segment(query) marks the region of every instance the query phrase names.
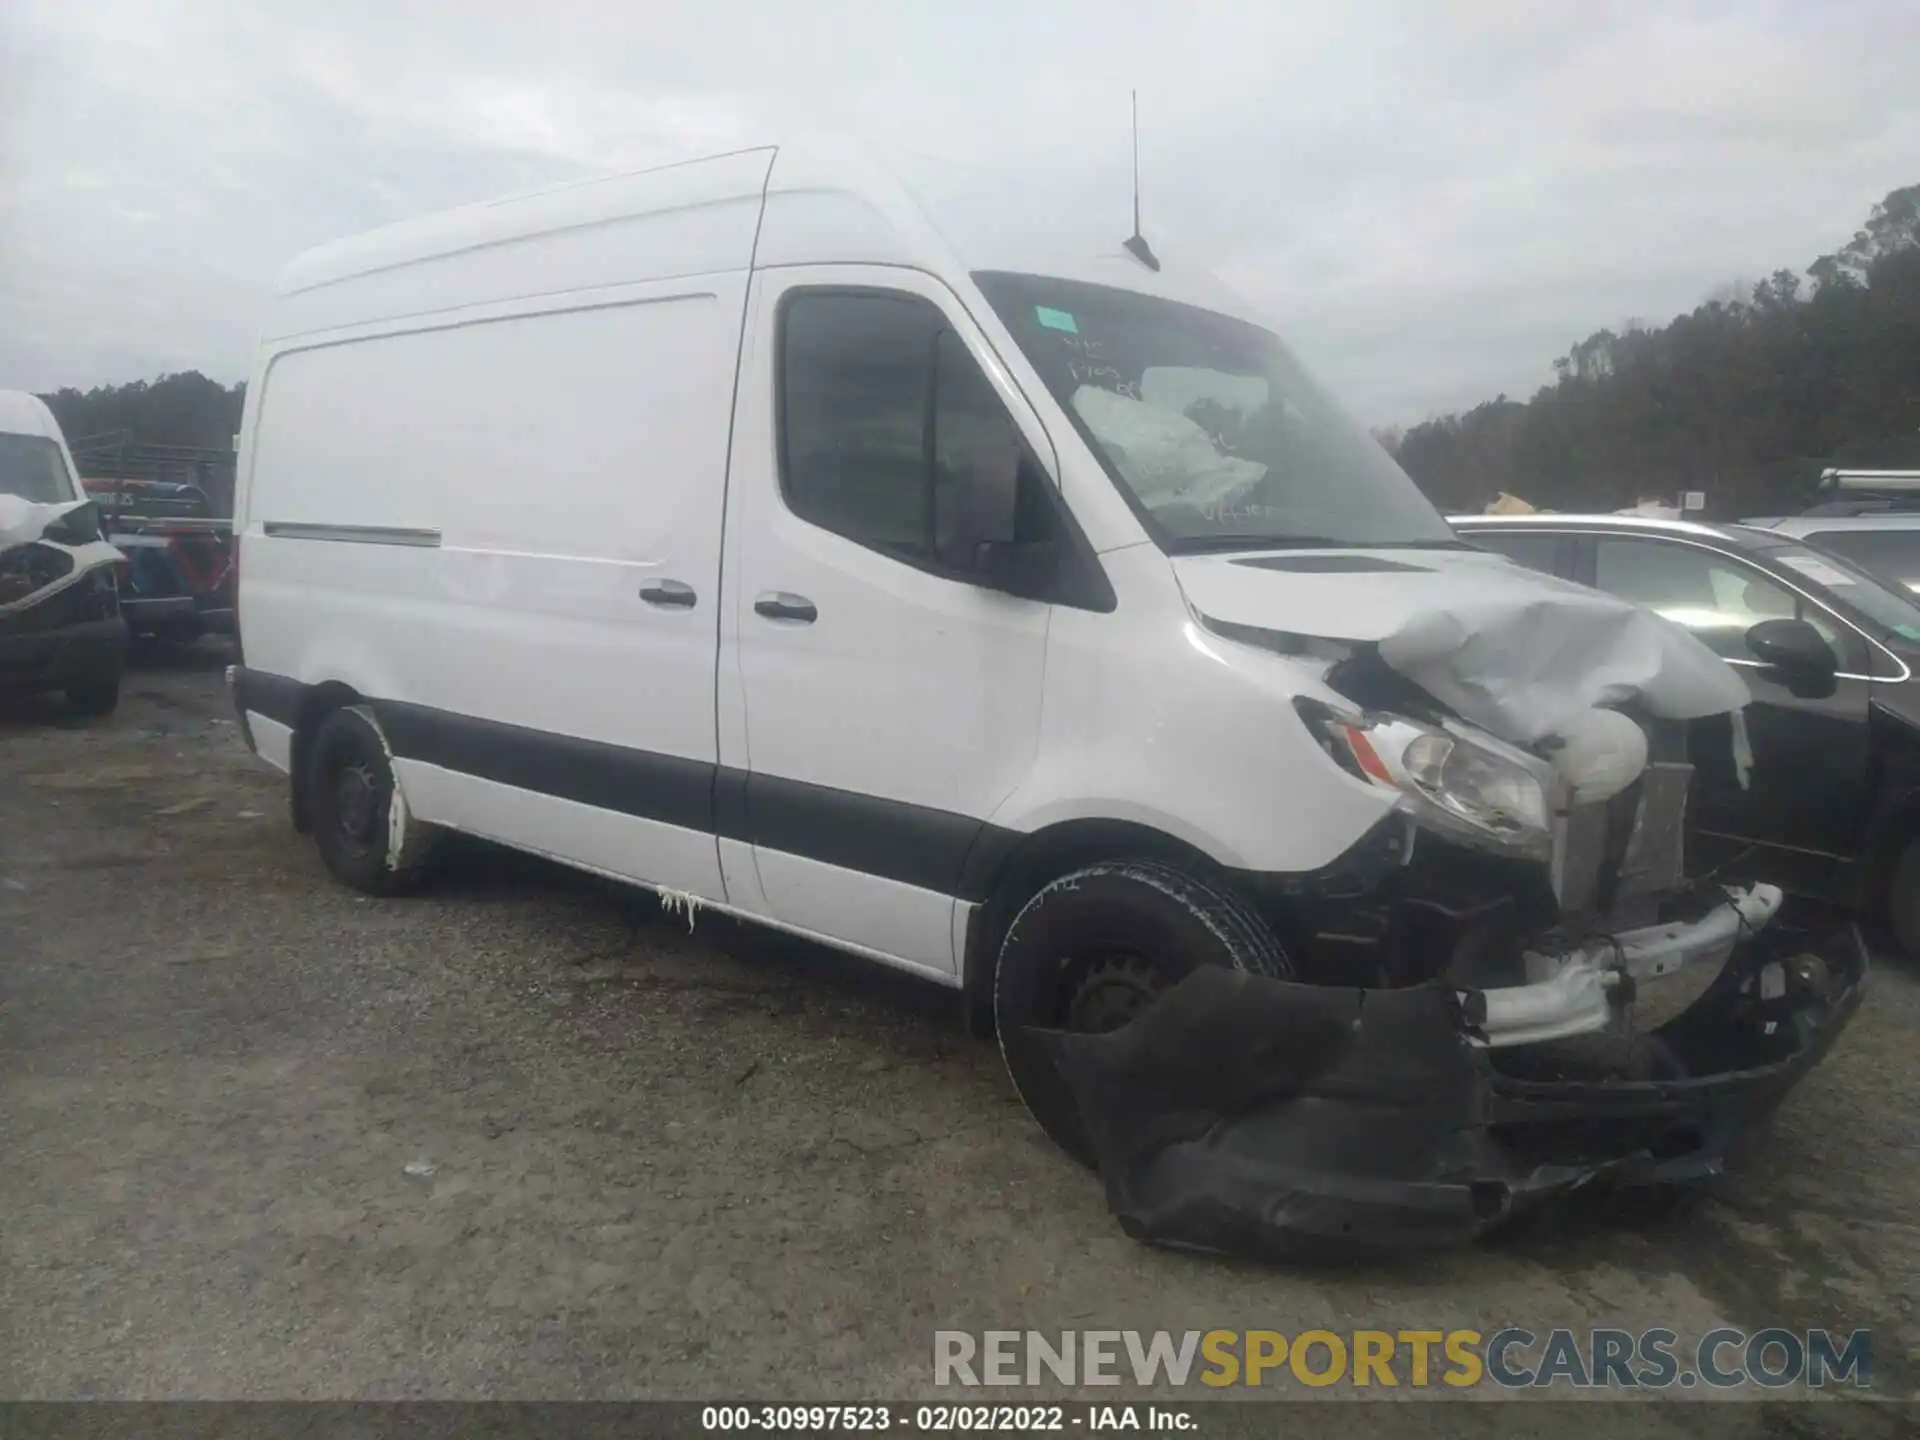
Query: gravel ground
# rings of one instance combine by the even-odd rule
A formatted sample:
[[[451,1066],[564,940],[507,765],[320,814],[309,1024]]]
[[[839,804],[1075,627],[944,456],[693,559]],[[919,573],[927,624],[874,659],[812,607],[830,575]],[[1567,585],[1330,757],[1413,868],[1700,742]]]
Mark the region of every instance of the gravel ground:
[[[1052,1151],[1016,1104],[992,1046],[966,1039],[948,993],[702,915],[693,931],[647,899],[492,851],[463,855],[425,896],[376,904],[335,885],[287,820],[283,781],[248,758],[225,708],[216,652],[149,657],[111,721],[78,725],[49,701],[0,711],[0,1397],[905,1398],[930,1394],[934,1328],[1444,1328],[1874,1326],[1878,1391],[1909,1396],[1920,1381],[1916,1296],[1920,983],[1883,965],[1868,1005],[1827,1064],[1795,1094],[1747,1163],[1689,1209],[1659,1218],[1558,1212],[1481,1247],[1390,1264],[1298,1271],[1146,1249],[1117,1231],[1094,1179]],[[1771,1433],[1893,1432],[1886,1408],[1816,1402],[1767,1408]],[[1610,1406],[1637,1433],[1691,1435],[1726,1405]],[[1421,1424],[1476,1435],[1493,1406],[1449,1406]]]

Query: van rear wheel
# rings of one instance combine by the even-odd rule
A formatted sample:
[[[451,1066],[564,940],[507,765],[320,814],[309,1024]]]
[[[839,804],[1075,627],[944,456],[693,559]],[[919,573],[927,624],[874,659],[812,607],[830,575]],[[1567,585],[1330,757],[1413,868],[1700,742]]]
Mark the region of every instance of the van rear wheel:
[[[320,721],[306,766],[307,802],[317,846],[326,865],[336,877],[356,889],[377,896],[397,895],[417,887],[426,876],[437,832],[411,816],[396,785],[386,745],[370,712],[360,705],[336,709]]]
[[[1090,1166],[1096,1157],[1077,1109],[1050,1077],[1051,1064],[1030,1028],[1105,1034],[1131,1023],[1164,993],[1200,965],[1217,965],[1275,978],[1290,978],[1292,965],[1270,926],[1226,886],[1165,862],[1138,860],[1097,863],[1058,878],[1034,895],[1014,918],[1001,945],[994,985],[994,1014],[1002,1056],[1017,1093],[1041,1127],[1068,1154]]]

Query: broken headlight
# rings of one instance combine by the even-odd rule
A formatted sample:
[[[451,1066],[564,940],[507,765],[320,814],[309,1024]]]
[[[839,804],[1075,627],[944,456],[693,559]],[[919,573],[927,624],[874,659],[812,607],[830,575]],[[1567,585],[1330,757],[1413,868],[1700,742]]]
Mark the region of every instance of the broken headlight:
[[[1552,858],[1553,824],[1547,783],[1529,757],[1488,737],[1473,737],[1420,724],[1392,715],[1345,716],[1318,702],[1302,699],[1295,704],[1311,731],[1334,760],[1358,778],[1398,791],[1409,814],[1428,828],[1475,847],[1544,860]]]
[[[1543,784],[1531,771],[1500,755],[1450,734],[1425,734],[1408,743],[1401,758],[1406,773],[1428,799],[1464,821],[1516,845],[1527,846],[1530,837],[1539,837],[1544,848],[1550,848],[1551,823]]]

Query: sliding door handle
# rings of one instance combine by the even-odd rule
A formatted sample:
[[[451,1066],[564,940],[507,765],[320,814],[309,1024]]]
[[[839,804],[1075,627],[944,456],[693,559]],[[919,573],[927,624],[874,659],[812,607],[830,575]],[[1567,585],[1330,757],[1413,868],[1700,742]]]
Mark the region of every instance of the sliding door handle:
[[[765,618],[808,624],[816,620],[818,612],[813,603],[805,597],[787,592],[768,592],[757,597],[754,603],[755,612]]]
[[[696,605],[697,595],[690,586],[676,580],[667,579],[648,582],[640,587],[639,594],[641,599],[652,605],[676,608],[691,608]]]

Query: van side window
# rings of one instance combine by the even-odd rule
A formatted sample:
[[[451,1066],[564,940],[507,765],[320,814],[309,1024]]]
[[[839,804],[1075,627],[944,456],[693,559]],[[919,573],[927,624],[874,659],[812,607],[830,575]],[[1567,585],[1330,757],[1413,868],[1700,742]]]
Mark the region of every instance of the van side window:
[[[781,310],[781,487],[794,514],[847,538],[922,566],[963,575],[974,568],[979,544],[1044,537],[1049,520],[1021,437],[988,380],[935,306],[915,297],[870,293],[802,290],[790,295]]]

